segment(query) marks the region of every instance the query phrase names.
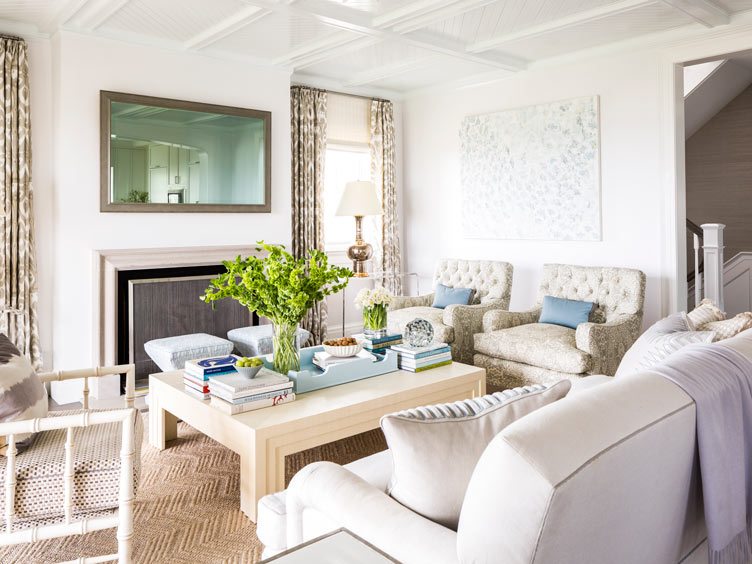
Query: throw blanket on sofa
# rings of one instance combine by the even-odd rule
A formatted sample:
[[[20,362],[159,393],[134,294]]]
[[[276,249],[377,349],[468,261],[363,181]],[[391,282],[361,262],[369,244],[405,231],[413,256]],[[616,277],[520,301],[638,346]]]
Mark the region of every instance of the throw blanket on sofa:
[[[721,344],[687,346],[651,370],[675,383],[694,399],[696,406],[696,426],[705,515],[708,534],[709,560],[710,564],[743,563],[752,562],[752,440],[752,361],[736,351]]]

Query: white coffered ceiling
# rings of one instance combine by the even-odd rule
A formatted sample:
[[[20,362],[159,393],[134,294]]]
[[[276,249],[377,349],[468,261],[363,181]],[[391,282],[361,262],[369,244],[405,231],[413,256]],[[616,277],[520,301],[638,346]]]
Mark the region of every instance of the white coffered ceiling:
[[[0,0],[0,31],[50,34],[63,29],[129,41],[246,60],[293,69],[295,77],[313,79],[346,89],[376,90],[403,92],[492,72],[499,74],[520,72],[536,61],[685,26],[725,26],[736,13],[752,9],[752,0]]]

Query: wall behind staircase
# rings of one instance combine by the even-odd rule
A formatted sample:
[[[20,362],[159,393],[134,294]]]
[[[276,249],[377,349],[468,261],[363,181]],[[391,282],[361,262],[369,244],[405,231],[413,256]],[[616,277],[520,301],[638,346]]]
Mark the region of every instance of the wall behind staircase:
[[[727,260],[740,252],[752,250],[752,87],[750,85],[686,141],[686,187],[687,217],[697,223],[716,222],[725,223],[725,256]]]

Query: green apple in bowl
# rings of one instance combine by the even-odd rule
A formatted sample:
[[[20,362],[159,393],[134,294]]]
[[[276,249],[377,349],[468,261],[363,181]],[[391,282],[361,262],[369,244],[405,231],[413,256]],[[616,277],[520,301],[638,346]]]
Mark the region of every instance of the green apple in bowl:
[[[263,366],[263,362],[260,358],[254,357],[250,358],[246,357],[241,357],[236,361],[235,366],[236,371],[248,378],[254,378]]]

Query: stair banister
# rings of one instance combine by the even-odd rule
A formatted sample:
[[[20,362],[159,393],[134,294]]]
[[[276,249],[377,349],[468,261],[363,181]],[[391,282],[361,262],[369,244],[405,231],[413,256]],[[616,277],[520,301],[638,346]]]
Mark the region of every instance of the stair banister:
[[[701,225],[703,232],[704,279],[704,292],[705,298],[711,299],[722,311],[724,308],[724,285],[723,281],[724,263],[724,255],[723,232],[725,225],[718,223],[708,223]]]

